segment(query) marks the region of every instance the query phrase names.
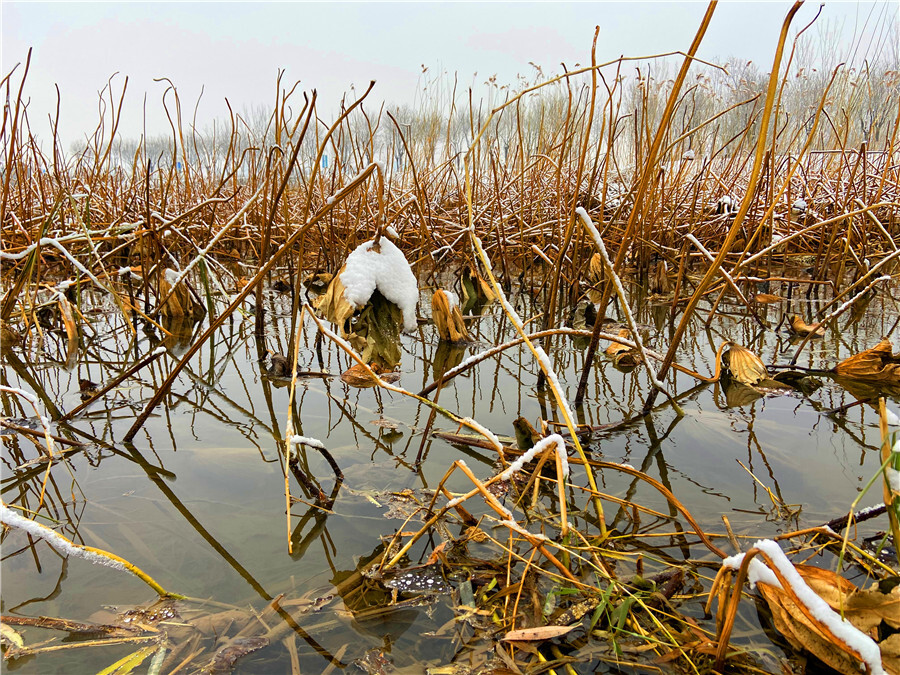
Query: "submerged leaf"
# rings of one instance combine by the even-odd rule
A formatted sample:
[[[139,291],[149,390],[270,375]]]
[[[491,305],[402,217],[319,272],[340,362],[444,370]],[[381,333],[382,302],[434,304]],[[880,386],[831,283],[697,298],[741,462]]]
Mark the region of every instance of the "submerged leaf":
[[[270,364],[267,370],[267,374],[271,377],[278,377],[283,378],[290,377],[291,373],[291,364],[285,356],[274,352],[270,357]]]
[[[264,637],[244,637],[225,640],[223,645],[216,653],[213,659],[201,670],[205,673],[216,674],[230,673],[238,659],[246,655],[268,646],[269,640]]]
[[[642,362],[642,356],[637,349],[627,351],[618,353],[613,356],[613,362],[615,367],[622,369],[629,369],[634,368]]]
[[[517,445],[520,450],[526,451],[530,449],[541,439],[541,435],[525,417],[520,416],[512,422],[515,432],[515,436]]]
[[[507,632],[503,639],[506,641],[537,641],[555,638],[567,634],[579,626],[544,626],[514,630]]]
[[[402,312],[398,306],[387,299],[376,290],[361,311],[351,319],[350,331],[346,338],[366,363],[375,363],[384,371],[389,371],[400,363],[401,357],[399,337],[403,321]]]
[[[854,355],[844,360],[835,367],[836,374],[849,378],[888,383],[900,383],[900,357],[892,354],[892,344],[889,338],[885,338],[874,347]]]

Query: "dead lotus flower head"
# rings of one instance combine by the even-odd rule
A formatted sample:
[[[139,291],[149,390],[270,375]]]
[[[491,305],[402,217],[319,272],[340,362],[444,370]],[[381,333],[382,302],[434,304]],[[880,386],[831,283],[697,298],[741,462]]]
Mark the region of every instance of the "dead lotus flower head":
[[[814,337],[820,337],[824,335],[825,329],[821,324],[809,324],[804,321],[797,315],[790,316],[790,322],[791,330],[797,335],[804,337],[811,334]]]
[[[729,371],[732,379],[744,384],[754,385],[768,378],[767,369],[759,357],[751,351],[740,345],[733,343],[729,343],[728,348],[722,355],[723,366]]]

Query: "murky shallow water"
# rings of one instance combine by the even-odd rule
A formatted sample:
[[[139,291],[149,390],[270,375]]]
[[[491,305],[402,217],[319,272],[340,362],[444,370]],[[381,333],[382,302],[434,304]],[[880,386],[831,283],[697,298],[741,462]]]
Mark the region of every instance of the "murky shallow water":
[[[418,530],[418,523],[386,518],[391,491],[434,489],[454,460],[461,458],[483,479],[493,472],[493,452],[456,447],[434,436],[424,442],[425,462],[414,466],[430,411],[414,400],[384,391],[353,389],[336,377],[303,379],[297,392],[295,432],[323,440],[345,475],[331,513],[299,502],[292,507],[291,530],[294,554],[288,554],[283,473],[278,454],[288,417],[288,388],[261,375],[252,317],[230,321],[180,376],[165,407],[159,406],[130,447],[119,441],[174,362],[170,353],[125,383],[71,425],[100,441],[54,467],[46,490],[52,513],[70,524],[61,531],[81,542],[109,550],[140,566],[166,588],[190,596],[258,610],[282,593],[284,606],[297,599],[325,598],[397,529]],[[823,523],[844,513],[879,466],[877,416],[870,406],[857,406],[837,420],[821,413],[856,399],[831,379],[822,378],[822,386],[807,398],[795,392],[768,396],[743,404],[719,385],[702,386],[682,401],[683,419],[667,408],[618,430],[596,433],[587,446],[596,458],[631,464],[668,485],[707,531],[724,533],[723,513],[737,534],[763,537]],[[297,619],[306,633],[295,633],[301,672],[323,672],[331,659],[345,666],[377,647],[408,673],[452,661],[460,643],[444,625],[453,618],[452,601],[390,612],[379,619],[358,623],[337,597]],[[103,606],[128,607],[149,601],[153,593],[135,578],[75,559],[64,560],[41,541],[32,552],[23,533],[9,532],[3,543],[2,613],[92,620]],[[3,359],[3,383],[31,391],[42,389],[49,401],[68,411],[79,403],[79,377],[103,383],[120,367],[155,348],[158,339],[141,333],[133,340],[119,316],[100,312],[76,364],[67,370],[64,337],[49,335],[42,355],[32,354],[25,364],[20,351]],[[536,389],[536,366],[525,348],[516,347],[460,376],[440,393],[440,404],[509,437],[515,417],[558,419],[546,394]],[[732,306],[706,330],[698,318],[677,360],[701,373],[712,373],[717,344],[727,338],[755,350],[766,363],[786,361],[793,349],[785,332],[762,331]],[[580,421],[594,426],[616,422],[639,411],[649,389],[644,371],[619,372],[601,352]],[[808,344],[798,365],[821,368],[871,346],[891,330],[898,313],[895,299],[879,296],[859,322]],[[134,644],[100,649],[69,650],[5,664],[12,673],[96,672],[137,648]],[[446,357],[430,324],[403,338],[402,386],[416,392],[434,378],[433,361]],[[22,485],[41,485],[42,466],[28,476],[13,468],[38,454],[32,443],[19,437],[3,437],[3,501],[18,502]],[[583,343],[557,337],[548,349],[571,401],[583,363]],[[339,374],[351,364],[325,341],[320,364],[314,347],[315,325],[306,323],[299,367]],[[513,337],[508,323],[494,304],[470,324],[480,343],[466,348],[467,355]],[[291,651],[278,643],[238,661],[237,673],[290,672]],[[664,352],[669,335],[668,308],[637,298],[638,320],[649,327],[650,347]],[[290,328],[289,301],[274,293],[268,296],[268,347],[283,353]],[[654,556],[713,560],[704,546],[666,535],[648,553],[648,567]],[[335,474],[317,451],[307,449],[304,466],[328,495],[335,486]],[[669,504],[655,491],[641,486],[629,496],[644,506],[669,514]],[[599,489],[624,498],[632,482],[626,475],[603,475]],[[22,417],[21,401],[3,395],[4,415]],[[680,393],[696,386],[694,379],[678,374],[672,387]],[[685,614],[702,615],[702,598],[681,605]],[[522,296],[518,307],[525,318],[541,311]],[[447,484],[452,491],[468,490],[472,486],[458,475]],[[880,488],[861,498],[860,507],[879,503]],[[416,545],[411,562],[426,558],[431,546]],[[775,324],[782,309],[768,307],[760,313]],[[438,415],[434,428],[454,432],[456,427]],[[810,303],[795,300],[791,309],[806,316]],[[777,509],[765,488],[771,489],[789,508]],[[25,632],[32,643],[52,633]],[[291,494],[307,498],[292,477]],[[660,520],[659,532],[673,532],[673,525]],[[585,485],[583,472],[572,480]],[[608,523],[617,511],[608,506]]]

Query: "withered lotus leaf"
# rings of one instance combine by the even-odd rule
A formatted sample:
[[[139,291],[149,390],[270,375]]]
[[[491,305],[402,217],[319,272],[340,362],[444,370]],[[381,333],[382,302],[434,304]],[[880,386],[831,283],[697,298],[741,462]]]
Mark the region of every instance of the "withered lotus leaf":
[[[602,293],[598,288],[604,277],[604,264],[600,253],[596,253],[590,258],[588,269],[588,277],[591,283],[592,287],[587,289],[586,294],[590,302],[596,304],[602,300]]]
[[[835,368],[836,374],[849,378],[881,382],[900,383],[900,356],[892,354],[892,344],[889,339],[885,338],[874,347],[851,356],[838,364]]]
[[[326,291],[313,301],[314,306],[327,320],[338,326],[343,328],[345,321],[353,315],[355,308],[345,299],[345,288],[340,279],[341,274],[344,270],[343,266],[340,271],[331,278]]]
[[[900,587],[895,587],[891,593],[881,593],[875,584],[870,590],[859,590],[853,584],[830,570],[804,565],[795,565],[797,570],[809,587],[856,628],[877,640],[878,635],[877,626],[884,620],[893,627],[900,618]],[[838,672],[848,675],[855,675],[860,672],[860,660],[852,649],[823,628],[822,624],[809,618],[785,590],[760,582],[757,588],[771,611],[776,629],[797,649],[809,652]],[[900,660],[894,652],[893,645],[884,640],[880,644],[883,670],[892,675],[900,675]]]
[[[160,314],[166,318],[178,318],[187,317],[197,319],[202,318],[205,312],[203,306],[194,299],[186,280],[182,280],[174,287],[174,292],[170,295],[172,288],[171,281],[175,280],[176,275],[167,270],[167,274],[159,279],[159,298],[167,298],[160,307]]]
[[[754,385],[768,378],[767,369],[759,357],[751,351],[732,342],[722,356],[723,365],[730,372],[732,379],[747,385]]]
[[[445,290],[437,289],[432,298],[432,317],[441,340],[452,342],[463,342],[471,339],[466,327],[458,304],[452,304]]]
[[[825,327],[817,323],[815,324],[809,324],[804,321],[798,316],[794,315],[790,319],[791,330],[797,335],[804,337],[811,334],[815,337],[823,336],[825,331]]]
[[[614,356],[617,354],[630,351],[632,348],[616,342],[611,342],[609,346],[606,348],[605,353],[610,356]],[[618,333],[618,337],[626,339],[631,339],[631,332],[627,329],[621,329]]]
[[[341,380],[350,385],[359,388],[368,388],[377,386],[377,380],[371,376],[368,370],[362,365],[358,363],[353,366],[341,374]],[[400,377],[400,373],[392,371],[383,371],[378,364],[371,364],[370,369],[376,374],[385,382],[390,383],[396,382]]]

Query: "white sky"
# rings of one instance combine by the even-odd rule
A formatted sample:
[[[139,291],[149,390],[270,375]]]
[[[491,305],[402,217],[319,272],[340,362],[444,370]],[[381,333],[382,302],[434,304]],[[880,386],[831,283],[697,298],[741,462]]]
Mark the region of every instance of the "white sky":
[[[237,113],[255,104],[273,105],[277,68],[286,69],[283,84],[289,87],[298,79],[302,90],[318,89],[321,111],[333,110],[343,91],[363,91],[371,78],[378,81],[367,108],[374,109],[382,99],[390,103],[412,103],[421,81],[421,67],[459,74],[460,89],[496,74],[500,84],[515,84],[517,73],[533,76],[530,60],[542,66],[546,74],[589,62],[594,25],[599,24],[598,61],[688,48],[707,4],[688,2],[654,3],[153,3],[4,2],[0,3],[2,23],[2,71],[4,76],[34,48],[25,94],[30,99],[29,116],[34,133],[45,134],[49,128],[48,116],[56,109],[55,83],[62,96],[60,130],[66,145],[92,131],[98,120],[97,93],[116,71],[115,91],[120,92],[126,74],[130,80],[120,132],[132,137],[141,134],[143,98],[147,93],[148,134],[168,132],[159,100],[166,86],[153,78],[168,77],[178,86],[186,121],[190,120],[202,86],[206,87],[198,109],[198,127],[227,115],[226,96]],[[774,45],[790,2],[720,2],[698,56],[709,59],[737,56],[756,62],[765,73],[770,67]],[[828,2],[817,25],[840,31],[835,56],[843,59],[862,33],[864,49],[874,25],[897,20],[899,2]],[[796,31],[810,21],[820,5],[807,1],[792,24]]]

